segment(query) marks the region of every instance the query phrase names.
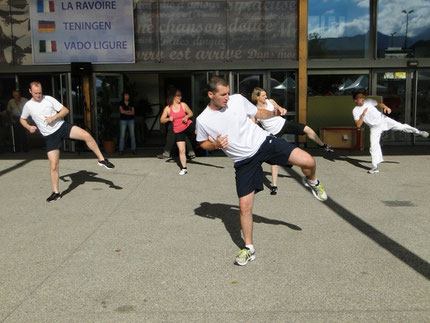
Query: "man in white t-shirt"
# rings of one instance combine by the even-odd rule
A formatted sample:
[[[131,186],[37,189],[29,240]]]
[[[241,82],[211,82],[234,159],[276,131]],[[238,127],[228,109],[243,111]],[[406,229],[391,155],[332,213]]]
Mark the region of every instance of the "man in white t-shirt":
[[[47,154],[50,164],[50,175],[54,192],[47,198],[46,202],[52,202],[61,198],[59,187],[59,157],[63,139],[72,139],[85,141],[89,149],[93,151],[98,158],[98,164],[108,169],[114,168],[113,164],[104,158],[94,138],[86,131],[77,126],[72,125],[62,120],[70,111],[54,98],[46,95],[42,95],[42,87],[40,82],[31,82],[29,91],[33,97],[24,105],[20,120],[21,124],[30,132],[33,133],[38,129],[43,136],[45,141]],[[30,116],[38,127],[29,124],[26,119]]]
[[[304,185],[310,188],[314,196],[319,200],[323,201],[328,198],[322,185],[316,178],[316,165],[314,159],[308,153],[281,139],[274,137],[254,123],[250,118],[255,116],[259,119],[265,119],[285,114],[285,109],[277,108],[272,111],[260,110],[241,95],[229,95],[229,85],[225,79],[218,77],[211,77],[208,86],[208,95],[210,99],[210,103],[197,119],[196,125],[197,135],[196,139],[204,150],[222,149],[233,161],[236,174],[236,188],[239,199],[240,222],[246,247],[238,252],[235,263],[239,265],[245,265],[251,260],[255,260],[255,250],[253,244],[253,220],[252,211],[255,193],[263,189],[263,172],[261,164],[265,162],[282,166],[293,165],[299,166],[304,174],[303,181]]]
[[[362,126],[363,122],[369,126],[370,130],[370,150],[372,161],[372,167],[367,173],[374,174],[379,172],[378,164],[383,162],[383,157],[380,142],[381,135],[384,131],[391,130],[401,131],[425,137],[429,137],[429,133],[425,131],[421,131],[407,124],[402,124],[386,116],[384,113],[391,114],[391,109],[384,104],[371,99],[366,99],[364,94],[361,92],[357,92],[353,94],[353,98],[357,106],[352,111],[355,123],[359,129]],[[377,109],[376,107],[381,107],[382,112]]]

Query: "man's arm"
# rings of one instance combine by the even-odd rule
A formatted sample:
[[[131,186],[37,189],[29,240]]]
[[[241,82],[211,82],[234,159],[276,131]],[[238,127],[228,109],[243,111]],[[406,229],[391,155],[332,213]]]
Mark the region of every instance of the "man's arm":
[[[220,135],[218,135],[216,140],[215,140],[210,136],[209,135],[208,140],[206,140],[200,143],[200,147],[205,150],[215,150],[225,148],[228,146],[228,135],[227,135],[223,137]]]
[[[382,102],[378,102],[378,107],[380,107],[381,108],[383,113],[391,114],[389,113],[391,113],[391,109],[383,103]]]
[[[280,109],[276,108],[272,111],[271,111],[264,109],[258,109],[258,110],[255,116],[258,119],[268,119],[277,116],[281,116],[285,115],[286,111],[286,110],[282,108]]]
[[[32,133],[36,132],[37,128],[38,127],[29,124],[26,119],[20,118],[20,122],[24,128],[25,128],[31,133]]]
[[[356,124],[356,125],[359,129],[362,125],[364,121],[365,114],[367,113],[368,108],[365,108],[363,111],[363,112],[358,120],[354,120]]]
[[[45,121],[49,124],[53,122],[55,120],[61,118],[63,118],[69,114],[69,110],[64,105],[58,112],[58,113],[53,116],[49,117],[45,117]]]
[[[286,114],[287,110],[287,109],[284,108],[277,104],[277,102],[272,99],[269,99],[269,100],[273,105],[276,108],[281,111],[285,110],[283,111],[285,111],[282,115]]]

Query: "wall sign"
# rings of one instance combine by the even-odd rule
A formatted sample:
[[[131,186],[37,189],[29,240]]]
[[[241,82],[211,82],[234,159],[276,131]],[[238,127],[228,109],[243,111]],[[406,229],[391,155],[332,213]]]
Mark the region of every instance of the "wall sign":
[[[135,52],[134,45],[134,38],[133,9],[132,0],[84,1],[71,0],[67,1],[41,0],[30,0],[30,17],[32,33],[33,60],[34,64],[60,64],[74,62],[109,63],[134,63]]]
[[[136,20],[136,62],[184,62],[263,60],[297,60],[297,30],[298,0],[229,0],[205,1],[181,0],[173,1],[139,0],[136,4],[135,16]]]

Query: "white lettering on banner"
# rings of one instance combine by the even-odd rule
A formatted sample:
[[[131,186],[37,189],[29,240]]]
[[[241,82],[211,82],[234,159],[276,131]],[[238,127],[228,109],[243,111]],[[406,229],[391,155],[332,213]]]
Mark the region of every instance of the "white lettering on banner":
[[[117,5],[116,1],[78,1],[75,3],[75,7],[73,7],[73,2],[68,1],[70,2],[62,2],[61,5],[62,10],[90,10],[94,9],[99,10],[103,9],[104,10],[108,9],[111,10],[115,10],[117,9]]]
[[[63,22],[63,23],[65,30],[71,30],[69,31],[80,30],[110,30],[112,29],[111,22],[105,22],[99,21],[101,22]]]
[[[242,51],[240,50],[200,50],[196,52],[196,59],[199,60],[224,60],[237,59],[241,59],[242,57]]]

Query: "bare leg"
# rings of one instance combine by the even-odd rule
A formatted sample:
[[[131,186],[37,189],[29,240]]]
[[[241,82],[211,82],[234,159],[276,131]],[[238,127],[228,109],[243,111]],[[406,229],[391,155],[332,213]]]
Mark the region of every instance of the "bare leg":
[[[179,157],[182,168],[186,168],[187,167],[186,162],[186,151],[185,146],[186,148],[185,141],[180,141],[176,143],[179,151]]]
[[[316,180],[316,165],[315,161],[312,156],[303,150],[299,148],[295,148],[291,153],[288,162],[293,165],[300,167],[303,173],[306,177],[307,179],[312,180]]]
[[[272,176],[272,186],[278,187],[277,186],[278,171],[278,167],[277,165],[273,165],[271,166]]]
[[[53,189],[55,193],[59,193],[59,159],[60,153],[59,149],[55,149],[48,152],[47,154],[50,165],[50,176]]]
[[[240,222],[245,242],[245,245],[253,245],[253,217],[252,213],[254,198],[254,192],[252,192],[245,196],[239,198],[240,218]]]
[[[305,126],[304,131],[306,136],[310,139],[316,143],[320,146],[323,146],[324,144],[320,138],[318,136],[313,129],[308,126]]]
[[[92,150],[97,157],[100,161],[105,159],[100,150],[95,140],[94,139],[88,132],[77,126],[73,126],[70,133],[70,138],[73,139],[81,140],[86,142],[86,144],[90,150]]]

